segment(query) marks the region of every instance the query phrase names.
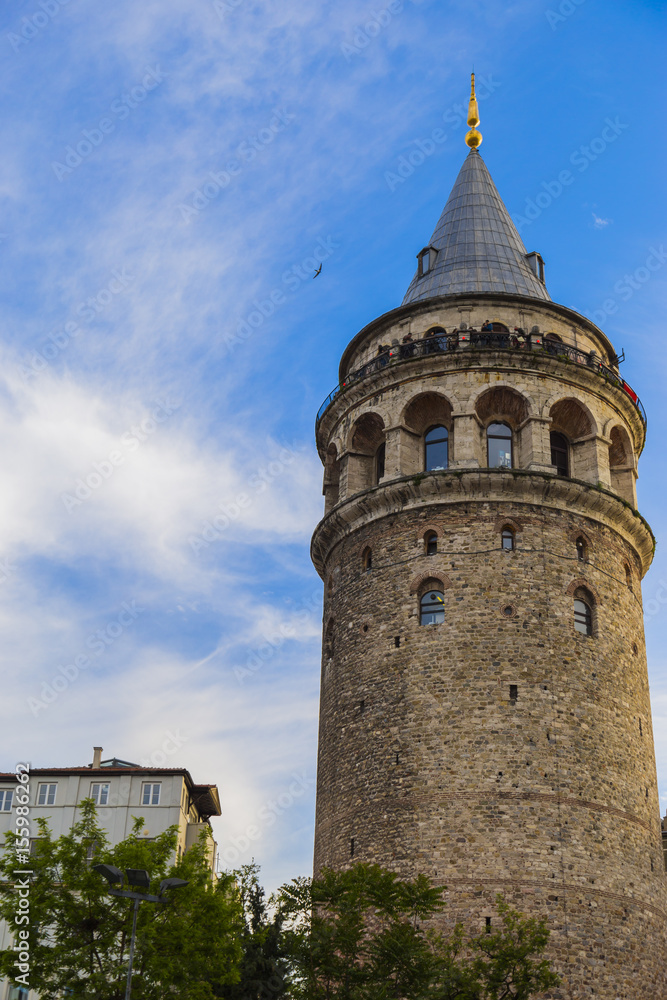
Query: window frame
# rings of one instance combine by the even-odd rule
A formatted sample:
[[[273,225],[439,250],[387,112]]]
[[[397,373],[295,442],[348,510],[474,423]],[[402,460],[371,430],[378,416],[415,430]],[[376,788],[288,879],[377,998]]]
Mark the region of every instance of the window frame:
[[[514,529],[509,525],[505,525],[501,530],[501,551],[514,551],[516,544],[516,534]],[[506,537],[510,537],[511,545],[505,545]]]
[[[0,789],[0,795],[2,798],[0,805],[0,812],[11,812],[13,803],[14,789]]]
[[[594,620],[593,611],[593,604],[588,600],[584,600],[584,598],[574,596],[573,601],[574,608],[573,615],[573,622],[575,631],[588,637],[593,636],[593,624]],[[581,611],[576,605],[582,605],[585,610]],[[577,627],[583,624],[583,628]]]
[[[53,783],[49,782],[38,782],[37,791],[36,806],[53,806],[56,804],[57,792],[57,782]],[[45,789],[49,790],[43,792]]]
[[[161,788],[162,782],[142,782],[141,797],[141,805],[145,807],[160,806]],[[150,801],[146,801],[146,789],[151,789],[148,797],[151,801]],[[155,790],[157,787],[157,801],[152,801],[155,796]]]
[[[565,478],[569,478],[571,473],[570,450],[570,443],[566,435],[559,431],[550,431],[550,454],[551,464],[556,467],[557,472],[556,474]],[[557,462],[554,461],[554,451],[565,454],[565,472],[562,472]],[[552,440],[555,436],[563,440],[564,445],[554,445]]]
[[[440,471],[448,468],[449,460],[449,429],[443,424],[437,424],[430,427],[423,435],[424,449],[423,461],[424,467],[424,471],[428,472],[433,471]],[[429,447],[445,443],[445,465],[429,465],[428,459]],[[427,441],[428,435],[438,430],[444,431],[444,436],[432,441]]]
[[[514,469],[514,432],[512,428],[506,421],[494,420],[489,423],[486,428],[487,464],[487,468]],[[490,445],[491,441],[500,441],[509,442],[509,454],[510,460],[509,465],[491,465]],[[500,427],[507,428],[509,435],[503,435],[496,433],[491,433],[491,429]]]
[[[420,626],[436,625],[443,624],[445,620],[444,593],[444,588],[438,591],[435,587],[426,589],[419,599],[419,604]],[[423,619],[428,615],[432,616],[439,615],[443,616],[429,622]],[[438,600],[427,602],[427,598],[433,595],[438,595]],[[436,608],[436,611],[426,611],[426,602],[430,608]],[[439,587],[443,587],[442,582]]]
[[[90,798],[92,798],[96,806],[107,806],[109,803],[110,782],[91,782],[90,794]],[[99,790],[99,794],[96,796],[94,791],[95,787]],[[104,795],[104,790],[106,790],[106,794],[103,802],[102,799]]]

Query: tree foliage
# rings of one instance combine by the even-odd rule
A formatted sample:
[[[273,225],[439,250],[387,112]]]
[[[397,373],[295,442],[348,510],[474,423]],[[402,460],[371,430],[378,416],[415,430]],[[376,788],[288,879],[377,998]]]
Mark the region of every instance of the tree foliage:
[[[175,992],[185,1000],[208,1000],[215,996],[214,989],[237,979],[241,953],[242,912],[234,878],[230,875],[213,879],[203,838],[174,865],[172,861],[178,840],[175,826],[149,842],[141,833],[144,821],[136,818],[131,836],[112,847],[98,821],[92,798],[81,802],[79,819],[70,832],[54,840],[45,820],[38,820],[40,834],[28,864],[17,864],[15,834],[8,834],[6,850],[0,862],[0,913],[14,933],[23,927],[17,923],[17,868],[30,870],[28,899],[29,913],[30,986],[44,1000],[60,1000],[64,995],[85,1000],[124,1000],[133,901],[108,895],[108,882],[91,867],[91,859],[122,868],[146,869],[152,877],[151,892],[156,895],[160,880],[174,875],[189,881],[189,885],[170,892],[168,903],[141,903],[139,907],[132,990],[133,1000],[159,1000]],[[17,983],[16,951],[10,948],[0,952],[0,972]]]
[[[448,939],[432,931],[432,920],[444,909],[443,889],[434,885],[422,874],[411,880],[400,880],[396,874],[374,865],[358,864],[344,872],[324,870],[319,880],[298,879],[281,888],[280,900],[287,923],[286,942],[293,964],[293,996],[299,1000],[526,1000],[560,982],[542,955],[549,937],[545,922],[526,918],[497,897],[500,926],[492,932],[466,938],[460,924]]]
[[[225,1000],[277,1000],[288,995],[291,965],[283,929],[284,916],[280,909],[266,899],[264,890],[259,881],[259,867],[253,863],[234,872],[244,913],[244,923],[240,937],[243,955],[241,960],[239,981],[222,988],[219,994]]]

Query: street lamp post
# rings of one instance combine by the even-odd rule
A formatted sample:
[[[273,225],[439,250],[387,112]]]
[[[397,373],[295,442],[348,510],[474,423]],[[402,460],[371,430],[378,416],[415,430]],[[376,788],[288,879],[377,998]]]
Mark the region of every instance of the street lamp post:
[[[113,895],[134,900],[133,916],[128,969],[126,985],[125,1000],[131,1000],[131,988],[137,921],[139,906],[141,901],[164,903],[169,900],[163,893],[168,889],[186,886],[189,881],[174,877],[161,881],[157,896],[113,887],[117,885],[122,886],[124,879],[127,878],[128,885],[148,889],[150,885],[150,876],[146,870],[128,869],[124,872],[112,865],[104,864],[99,864],[91,866],[106,878],[110,886],[109,893]]]

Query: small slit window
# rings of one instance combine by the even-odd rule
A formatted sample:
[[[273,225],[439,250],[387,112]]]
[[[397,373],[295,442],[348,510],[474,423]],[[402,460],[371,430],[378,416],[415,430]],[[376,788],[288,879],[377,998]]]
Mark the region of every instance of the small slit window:
[[[629,566],[626,562],[624,565],[625,576],[627,588],[632,591],[633,588],[631,571]]]
[[[431,428],[425,435],[425,471],[433,471],[447,468],[448,464],[448,431],[446,427],[440,425]]]
[[[362,568],[364,572],[369,572],[372,568],[372,550],[370,547],[366,547],[362,554]]]
[[[576,631],[588,636],[592,636],[593,628],[592,607],[588,602],[580,597],[574,599],[574,626]]]
[[[509,526],[505,526],[502,530],[501,535],[501,548],[506,551],[512,551],[515,547],[515,534],[513,529]]]
[[[444,608],[444,591],[435,589],[427,591],[422,597],[420,603],[420,625],[438,624],[443,623],[445,619]]]
[[[512,468],[513,463],[512,452],[512,430],[506,423],[491,423],[487,429],[487,444],[488,468]]]
[[[429,556],[437,554],[438,548],[438,534],[434,531],[428,531],[424,538],[425,554]]]
[[[578,561],[583,562],[587,562],[588,548],[585,539],[580,535],[576,540],[576,549],[577,557]]]

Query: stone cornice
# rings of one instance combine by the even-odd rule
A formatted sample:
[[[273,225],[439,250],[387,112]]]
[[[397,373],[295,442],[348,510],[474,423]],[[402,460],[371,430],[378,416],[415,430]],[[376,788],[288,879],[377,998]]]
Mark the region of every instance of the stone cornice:
[[[374,398],[395,387],[414,381],[437,379],[454,373],[459,374],[469,371],[491,371],[495,374],[515,375],[517,371],[534,372],[537,378],[548,377],[566,386],[572,386],[604,400],[616,410],[632,431],[634,449],[638,459],[643,449],[645,438],[645,427],[638,409],[625,392],[588,367],[553,356],[542,350],[527,351],[464,348],[450,352],[403,360],[372,373],[347,386],[331,403],[322,416],[316,432],[318,450],[323,461],[327,446],[334,434],[337,426],[351,408],[371,402]],[[455,418],[462,415],[456,412],[451,415]]]
[[[366,490],[339,504],[322,519],[315,529],[311,545],[311,556],[320,576],[324,576],[324,566],[333,547],[341,540],[371,522],[404,511],[425,509],[425,504],[491,503],[496,502],[519,504],[523,503],[553,509],[561,513],[565,510],[599,522],[619,533],[635,550],[641,562],[643,576],[650,566],[655,548],[655,539],[648,523],[632,506],[612,492],[585,482],[521,469],[506,470],[500,469],[450,469],[403,477]]]

